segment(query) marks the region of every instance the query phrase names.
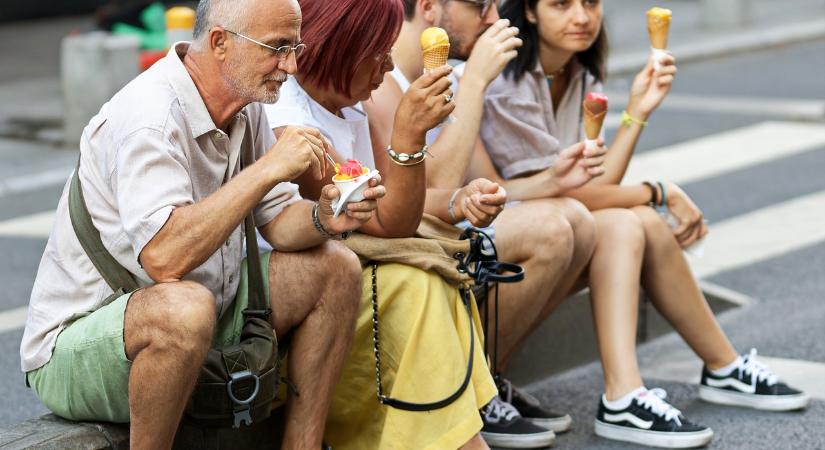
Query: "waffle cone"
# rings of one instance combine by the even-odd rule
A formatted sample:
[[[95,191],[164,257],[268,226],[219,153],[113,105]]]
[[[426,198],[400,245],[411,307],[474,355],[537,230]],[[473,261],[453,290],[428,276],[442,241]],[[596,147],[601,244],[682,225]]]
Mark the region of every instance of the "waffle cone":
[[[441,45],[436,45],[428,48],[423,51],[424,70],[431,70],[446,65],[450,48],[449,44],[443,44]]]
[[[648,16],[648,32],[652,48],[663,49],[667,48],[670,21],[661,19],[662,18]]]
[[[607,113],[607,109],[598,114],[594,113],[585,107],[583,105],[583,121],[585,134],[587,138],[593,140],[598,139],[605,118]]]

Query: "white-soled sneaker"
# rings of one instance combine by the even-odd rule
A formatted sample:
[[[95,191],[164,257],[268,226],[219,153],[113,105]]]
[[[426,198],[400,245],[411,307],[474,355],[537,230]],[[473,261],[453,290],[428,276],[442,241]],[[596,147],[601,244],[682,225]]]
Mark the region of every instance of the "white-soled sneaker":
[[[751,349],[750,353],[742,356],[741,363],[728,374],[721,376],[715,375],[705,367],[702,372],[699,390],[700,398],[709,402],[726,405],[749,407],[756,409],[774,411],[785,411],[805,408],[811,399],[808,394],[790,387],[781,381],[763,364],[756,360],[757,353],[755,349]]]
[[[710,428],[690,422],[675,408],[665,401],[667,393],[662,389],[657,388],[649,390],[642,390],[632,400],[628,407],[620,410],[611,410],[606,406],[602,397],[595,422],[595,434],[604,438],[663,448],[692,448],[706,445],[712,440],[713,432]]]
[[[527,449],[544,448],[550,446],[556,438],[553,431],[538,426],[524,419],[512,405],[504,401],[497,395],[481,412],[483,424],[481,435],[489,446],[494,447],[516,449]]]

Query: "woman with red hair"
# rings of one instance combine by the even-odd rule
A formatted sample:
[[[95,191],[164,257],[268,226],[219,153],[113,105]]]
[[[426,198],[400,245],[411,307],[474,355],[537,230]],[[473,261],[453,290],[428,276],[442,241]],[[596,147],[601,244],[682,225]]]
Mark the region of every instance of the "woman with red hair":
[[[331,156],[340,163],[352,159],[379,170],[386,190],[372,219],[358,231],[379,238],[412,238],[425,212],[445,221],[466,218],[478,226],[487,226],[498,213],[507,197],[497,184],[481,179],[472,181],[451,201],[452,190],[426,191],[425,132],[441,123],[453,109],[448,66],[437,69],[415,81],[391,117],[378,118],[379,126],[370,126],[362,105],[393,68],[390,51],[403,21],[402,0],[299,0],[303,17],[301,33],[306,49],[299,57],[297,74],[282,85],[280,101],[266,107],[268,119],[277,137],[288,126],[316,127],[329,140]],[[334,395],[326,426],[326,439],[335,449],[398,449],[488,448],[478,433],[482,427],[479,411],[497,392],[485,361],[479,333],[480,321],[472,298],[465,307],[458,288],[448,283],[440,274],[400,263],[386,262],[363,270],[364,292],[352,350]],[[449,404],[418,411],[404,410],[376,401],[376,354],[380,355],[382,394],[408,402],[429,402],[447,397],[455,397]],[[304,198],[319,198],[321,186],[330,182],[331,169],[326,179],[319,181],[306,176],[297,180]],[[373,344],[373,292],[377,293],[376,319],[381,323],[380,352]],[[348,203],[344,213],[358,212],[360,203]],[[391,141],[389,149],[373,143]],[[383,189],[372,182],[370,189]]]

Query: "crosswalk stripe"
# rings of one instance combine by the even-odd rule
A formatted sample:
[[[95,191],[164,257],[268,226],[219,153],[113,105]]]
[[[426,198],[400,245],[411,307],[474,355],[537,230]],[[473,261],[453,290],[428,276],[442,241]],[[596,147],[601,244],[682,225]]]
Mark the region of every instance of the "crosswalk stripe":
[[[713,96],[670,93],[667,98],[657,109],[662,110],[669,110],[729,114],[740,116],[769,117],[781,118],[785,120],[818,121],[825,119],[825,101],[790,98],[767,98],[763,97],[755,98],[745,97]],[[611,108],[620,109],[624,107],[626,102],[611,102]],[[608,93],[608,97],[621,99],[624,95],[618,93],[612,94]]]
[[[20,217],[5,221],[0,222],[0,236],[7,237],[47,238],[48,238],[54,223],[54,211],[48,211]]]
[[[28,306],[15,308],[10,310],[0,311],[0,333],[19,329],[24,326],[27,318]]]
[[[73,168],[59,168],[45,171],[38,173],[15,177],[0,181],[0,197],[27,192],[39,189],[61,185],[65,183]]]
[[[825,127],[820,124],[781,122],[773,122],[769,121],[746,127],[693,140],[634,156],[624,179],[624,184],[637,184],[644,180],[661,179],[683,184],[700,180],[813,150],[825,147]]]
[[[705,249],[703,258],[691,259],[691,266],[697,277],[703,278],[728,270],[769,259],[776,256],[823,242],[825,238],[825,190],[823,190],[728,219],[711,226],[709,235],[705,238]]]

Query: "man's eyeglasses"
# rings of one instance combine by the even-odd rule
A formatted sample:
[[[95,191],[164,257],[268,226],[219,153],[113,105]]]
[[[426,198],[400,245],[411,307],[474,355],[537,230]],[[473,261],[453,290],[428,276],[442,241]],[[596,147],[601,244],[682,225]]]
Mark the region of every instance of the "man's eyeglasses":
[[[493,5],[499,6],[500,0],[457,0],[463,2],[472,4],[480,8],[480,16],[485,18],[488,13]]]
[[[239,33],[224,28],[225,31],[256,44],[268,50],[274,56],[281,60],[285,60],[291,52],[294,52],[297,59],[307,48],[306,44],[300,43],[294,46],[286,45],[278,47],[273,47]]]

